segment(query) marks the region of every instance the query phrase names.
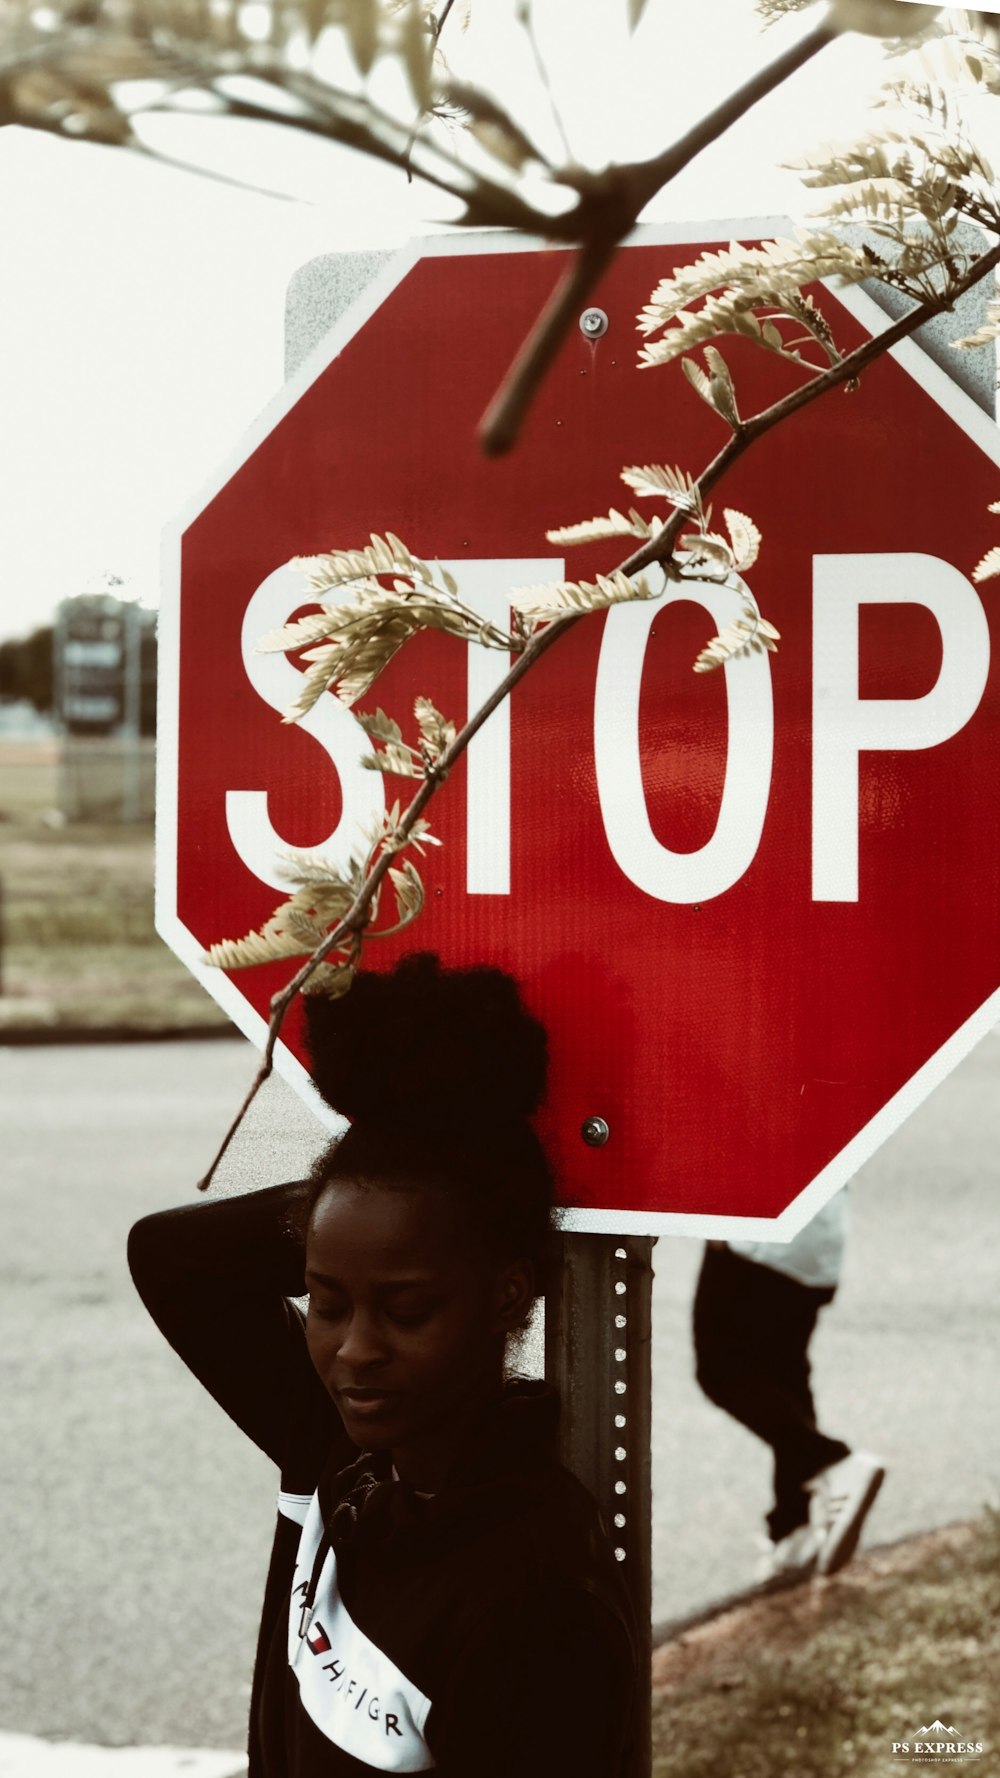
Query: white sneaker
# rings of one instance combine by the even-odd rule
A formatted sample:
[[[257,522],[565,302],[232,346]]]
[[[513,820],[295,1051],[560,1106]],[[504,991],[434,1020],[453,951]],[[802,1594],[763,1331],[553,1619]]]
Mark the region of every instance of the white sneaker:
[[[831,1575],[847,1563],[856,1548],[864,1521],[877,1496],[885,1474],[884,1466],[877,1457],[865,1452],[851,1452],[844,1458],[822,1470],[805,1484],[812,1497],[811,1520],[820,1538],[816,1566],[817,1573]]]
[[[757,1584],[764,1590],[772,1590],[791,1585],[805,1578],[814,1570],[820,1546],[820,1535],[811,1523],[796,1528],[784,1538],[772,1543],[769,1539],[761,1538],[762,1551],[756,1574]]]

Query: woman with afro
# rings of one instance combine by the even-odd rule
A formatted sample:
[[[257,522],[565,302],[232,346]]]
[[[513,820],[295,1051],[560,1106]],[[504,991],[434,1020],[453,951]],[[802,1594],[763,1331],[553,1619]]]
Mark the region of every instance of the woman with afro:
[[[131,1233],[129,1255],[136,1286],[160,1329],[214,1398],[280,1468],[277,1523],[262,1615],[251,1703],[249,1778],[359,1778],[368,1773],[437,1771],[445,1778],[612,1778],[626,1771],[636,1655],[628,1602],[594,1499],[557,1460],[558,1401],[546,1384],[506,1376],[506,1349],[545,1286],[554,1181],[530,1119],[544,1092],[547,1041],[508,977],[496,970],[444,971],[432,955],[410,957],[390,975],[362,974],[342,1000],[309,997],[306,1014],[314,1080],[328,1102],[352,1122],[320,1157],[309,1180],[146,1217]]]

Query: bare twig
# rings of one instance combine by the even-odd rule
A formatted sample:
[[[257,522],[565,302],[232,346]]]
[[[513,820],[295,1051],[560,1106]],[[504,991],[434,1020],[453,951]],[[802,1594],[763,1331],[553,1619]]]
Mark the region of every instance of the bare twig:
[[[446,0],[440,14],[434,19],[432,33],[435,44],[439,42],[443,30],[454,4],[454,0]]]
[[[412,152],[422,123],[427,113],[422,108],[416,114],[411,125],[404,154],[403,166],[408,182],[413,182]],[[431,38],[436,52],[443,31],[454,4],[454,0],[446,0],[440,14],[433,18],[431,26]]]
[[[539,385],[574,320],[574,307],[584,303],[619,245],[635,225],[646,204],[700,154],[764,98],[839,36],[837,28],[824,22],[737,89],[666,150],[648,160],[613,169],[583,190],[579,204],[570,217],[584,243],[573,268],[564,274],[505,377],[480,424],[480,442],[487,455],[500,455],[512,447]]]
[[[519,351],[481,423],[479,437],[486,455],[502,455],[515,443],[528,408],[558,351],[587,297],[614,255],[618,244],[615,238],[602,242],[591,242],[572,259]]]
[[[533,636],[505,676],[440,755],[433,770],[420,785],[394,831],[401,843],[381,851],[347,913],[271,1002],[268,1032],[263,1057],[247,1094],[198,1190],[206,1190],[258,1091],[273,1071],[274,1051],[287,1008],[315,970],[349,933],[361,934],[371,903],[397,852],[401,850],[441,783],[494,710],[506,699],[535,664],[585,613],[566,613]],[[756,439],[833,388],[858,377],[862,370],[954,301],[1000,264],[1000,242],[974,262],[951,289],[948,298],[925,302],[809,382],[747,420],[699,476],[696,485],[699,495],[707,493]],[[652,564],[667,562],[689,513],[678,508],[658,533],[630,555],[615,570],[633,576]]]
[[[671,146],[655,156],[629,169],[630,178],[634,183],[637,202],[636,215],[670,181],[757,104],[804,66],[841,34],[840,28],[827,21],[815,27],[800,40],[739,87]]]

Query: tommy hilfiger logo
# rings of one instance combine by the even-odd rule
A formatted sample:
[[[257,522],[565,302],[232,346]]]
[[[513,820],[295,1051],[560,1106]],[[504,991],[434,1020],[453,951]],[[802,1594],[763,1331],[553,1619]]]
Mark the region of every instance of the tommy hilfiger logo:
[[[397,1714],[387,1711],[383,1715],[378,1697],[370,1694],[368,1687],[361,1685],[359,1680],[349,1675],[345,1663],[336,1656],[322,1665],[336,1692],[342,1694],[344,1701],[351,1703],[354,1710],[360,1710],[368,1699],[366,1712],[368,1719],[375,1724],[382,1719],[385,1735],[393,1734],[401,1738],[403,1734]],[[317,1656],[331,1652],[331,1640],[321,1622],[317,1619],[306,1639],[307,1645],[313,1654]]]
[[[332,1645],[328,1635],[322,1624],[317,1620],[306,1638],[307,1644],[313,1654],[318,1655],[329,1652]]]

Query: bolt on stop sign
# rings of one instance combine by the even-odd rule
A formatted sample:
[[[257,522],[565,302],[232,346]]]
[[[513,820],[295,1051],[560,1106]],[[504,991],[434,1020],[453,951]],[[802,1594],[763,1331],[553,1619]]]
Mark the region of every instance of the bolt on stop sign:
[[[781,649],[696,677],[691,664],[710,635],[737,615],[737,593],[712,583],[671,583],[660,598],[584,619],[547,654],[485,726],[428,811],[443,845],[421,861],[428,906],[404,938],[366,945],[364,967],[386,968],[403,949],[435,949],[450,966],[490,961],[512,972],[550,1033],[551,1082],[542,1124],[571,1227],[617,1232],[790,1233],[843,1183],[1000,1014],[998,676],[990,657],[999,593],[980,598],[969,571],[997,536],[986,506],[1000,495],[1000,433],[910,341],[866,371],[857,393],[832,392],[759,440],[734,467],[715,499],[752,515],[765,539],[750,585],[782,637]],[[359,546],[388,529],[454,573],[464,599],[505,625],[511,587],[611,570],[624,550],[607,542],[562,555],[545,532],[621,504],[621,467],[663,461],[697,473],[725,442],[725,426],[691,391],[678,365],[639,371],[635,318],[661,275],[719,242],[648,235],[622,250],[591,300],[608,314],[606,333],[568,338],[511,457],[488,462],[477,452],[475,425],[563,265],[565,252],[498,236],[432,239],[394,257],[278,398],[174,537],[162,624],[158,929],[251,1039],[263,1041],[270,995],[289,977],[289,964],[223,974],[200,963],[204,946],[261,925],[280,897],[274,859],[289,845],[346,860],[360,825],[379,813],[398,788],[360,764],[370,745],[352,713],[327,693],[300,725],[281,726],[299,671],[285,656],[255,654],[255,642],[312,603],[291,556]],[[410,728],[416,694],[461,723],[504,673],[508,657],[434,633],[407,644],[364,699]],[[795,386],[800,373],[745,340],[722,342],[746,414]],[[886,323],[864,293],[817,293],[844,352]],[[280,1070],[308,1096],[298,1008],[291,1009],[278,1054]],[[608,1140],[590,1147],[581,1132],[598,1118]]]

